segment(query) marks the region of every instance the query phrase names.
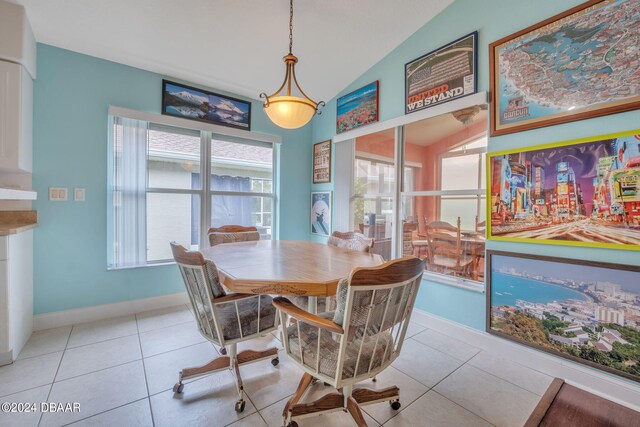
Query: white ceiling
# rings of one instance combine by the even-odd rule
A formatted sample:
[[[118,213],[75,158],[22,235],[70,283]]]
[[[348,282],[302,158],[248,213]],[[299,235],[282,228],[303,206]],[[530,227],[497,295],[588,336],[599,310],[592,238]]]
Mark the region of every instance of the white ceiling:
[[[168,76],[257,99],[260,92],[272,93],[279,87],[284,77],[284,64],[281,59],[288,52],[288,34],[289,2],[284,0],[13,0],[24,5],[37,40],[43,43],[141,68]],[[300,60],[296,69],[300,84],[305,92],[316,101],[328,101],[451,3],[454,0],[296,0],[294,4],[293,52]]]

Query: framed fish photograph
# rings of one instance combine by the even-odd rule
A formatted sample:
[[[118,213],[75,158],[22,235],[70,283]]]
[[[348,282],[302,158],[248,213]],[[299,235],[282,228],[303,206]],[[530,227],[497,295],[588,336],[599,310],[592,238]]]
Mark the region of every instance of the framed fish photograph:
[[[422,56],[410,62],[405,65],[405,114],[417,111],[469,95],[477,93],[477,32],[473,32],[438,49]]]
[[[169,81],[163,79],[162,98],[162,114],[236,128],[250,131],[251,115],[251,103],[246,101],[221,95],[201,89]]]
[[[636,0],[591,0],[490,44],[491,136],[501,135],[640,108],[640,51],[637,47],[638,23],[640,19],[640,3]]]
[[[379,82],[375,81],[352,92],[337,99],[336,133],[340,133],[373,123],[378,121],[379,99]]]
[[[496,251],[487,251],[487,309],[486,330],[490,333],[525,345],[640,382],[640,266],[615,264]]]
[[[487,157],[487,238],[494,240],[636,250],[640,250],[640,129],[632,131],[491,153]]]

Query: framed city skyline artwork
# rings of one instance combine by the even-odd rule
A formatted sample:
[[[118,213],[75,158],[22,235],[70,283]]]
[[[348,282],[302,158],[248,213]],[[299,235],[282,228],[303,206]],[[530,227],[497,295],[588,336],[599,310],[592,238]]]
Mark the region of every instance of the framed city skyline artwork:
[[[162,99],[162,114],[236,128],[250,131],[251,115],[251,103],[246,101],[217,94],[212,92],[177,83],[163,80]]]
[[[491,136],[495,136],[640,108],[640,73],[636,72],[640,64],[640,52],[637,48],[637,25],[640,19],[640,3],[636,0],[591,0],[550,18],[490,44]]]
[[[615,264],[494,251],[487,251],[487,309],[486,330],[490,333],[550,353],[640,382],[640,266]]]
[[[328,236],[331,234],[331,191],[322,191],[318,192],[311,192],[310,221],[310,232],[315,235]]]
[[[487,156],[487,238],[499,240],[640,250],[640,129],[627,132],[492,153]]]
[[[375,81],[346,95],[337,99],[336,133],[340,133],[373,123],[378,121],[379,97],[379,82]]]
[[[472,94],[477,93],[477,41],[478,35],[476,31],[422,56],[410,62],[405,65],[405,114],[417,111]]]

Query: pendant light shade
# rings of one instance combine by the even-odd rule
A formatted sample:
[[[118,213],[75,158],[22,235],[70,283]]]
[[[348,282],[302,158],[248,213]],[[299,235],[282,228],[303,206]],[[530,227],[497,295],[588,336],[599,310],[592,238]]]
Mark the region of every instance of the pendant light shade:
[[[286,65],[285,79],[280,88],[272,94],[268,96],[264,92],[260,94],[260,97],[265,99],[263,106],[265,113],[273,123],[280,127],[287,129],[296,129],[301,127],[308,123],[316,112],[326,103],[322,102],[317,103],[307,96],[300,87],[297,81],[295,73],[295,65],[298,61],[297,57],[292,54],[293,6],[293,0],[290,0],[289,48],[289,52],[283,59]]]

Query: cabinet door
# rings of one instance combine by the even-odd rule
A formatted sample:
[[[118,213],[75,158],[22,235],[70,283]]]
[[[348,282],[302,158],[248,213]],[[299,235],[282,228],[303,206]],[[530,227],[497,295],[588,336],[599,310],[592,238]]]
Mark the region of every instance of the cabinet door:
[[[30,172],[32,165],[31,140],[33,83],[21,65],[7,62],[0,60],[0,170],[9,171],[21,171]]]

